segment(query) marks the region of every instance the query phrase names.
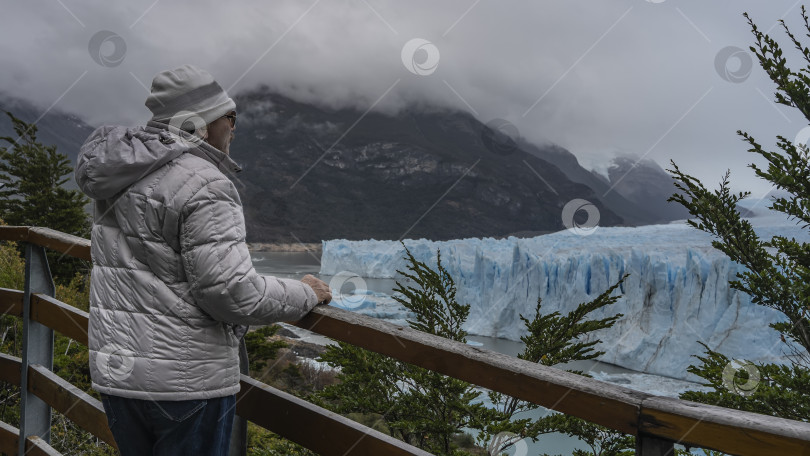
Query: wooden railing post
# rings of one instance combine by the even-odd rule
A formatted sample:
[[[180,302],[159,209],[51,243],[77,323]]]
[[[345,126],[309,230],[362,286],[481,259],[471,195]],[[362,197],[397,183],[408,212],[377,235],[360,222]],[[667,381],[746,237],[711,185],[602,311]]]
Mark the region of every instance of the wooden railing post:
[[[675,456],[674,444],[673,442],[648,435],[647,434],[639,433],[636,437],[636,456]]]
[[[26,437],[33,435],[38,436],[46,442],[50,443],[51,410],[50,406],[28,390],[28,366],[37,364],[52,369],[53,363],[53,349],[54,335],[52,329],[35,321],[31,317],[31,309],[32,295],[37,293],[54,296],[55,288],[48,265],[45,248],[25,242],[25,275],[23,313],[23,333],[20,392],[21,398],[19,455],[25,455]]]

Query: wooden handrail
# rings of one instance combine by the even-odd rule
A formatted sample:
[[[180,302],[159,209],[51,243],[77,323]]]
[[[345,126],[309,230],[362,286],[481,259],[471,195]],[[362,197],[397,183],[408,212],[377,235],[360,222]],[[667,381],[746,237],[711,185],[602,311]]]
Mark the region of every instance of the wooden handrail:
[[[32,296],[31,305],[31,313],[32,319],[55,330],[72,339],[87,346],[88,340],[89,313],[66,304],[52,297],[45,295],[37,294]]]
[[[639,426],[642,432],[663,437],[686,444],[704,447],[736,455],[781,455],[810,456],[810,423],[797,421],[666,397],[649,397],[642,402]]]
[[[17,357],[0,352],[0,380],[16,386],[19,386],[21,382],[21,359]]]
[[[38,227],[16,226],[0,226],[0,240],[26,242],[51,249],[72,257],[78,258],[89,261],[91,260],[91,244],[90,240],[61,232],[47,228]]]
[[[47,295],[36,294],[32,296],[31,309],[32,319],[47,326],[80,343],[87,345],[88,341],[89,314],[82,310],[75,308]],[[22,311],[24,295],[23,291],[0,288],[0,314],[4,314],[22,317]]]
[[[502,354],[456,342],[336,308],[320,306],[294,325],[422,367],[594,422],[619,431],[634,434],[641,433],[690,445],[743,455],[781,454],[810,455],[810,424],[786,419],[647,394],[507,356]],[[53,248],[68,255],[90,259],[90,241],[46,229],[22,227],[0,227],[0,240],[25,241]],[[40,309],[32,317],[62,333],[82,337],[77,327],[86,323],[87,314],[50,298],[40,296],[32,305]],[[19,298],[13,290],[0,289],[0,308],[15,312]],[[69,318],[52,318],[52,312],[60,312]],[[0,356],[0,366],[6,361]]]
[[[110,445],[117,448],[111,432],[108,427],[105,413],[100,402],[60,377],[45,367],[38,365],[31,365],[28,370],[29,380],[28,390],[33,393],[53,408],[64,415],[79,426]],[[20,372],[22,364],[20,358],[0,353],[0,379],[16,386],[20,386]],[[10,453],[15,453],[16,449]]]
[[[333,307],[319,306],[301,320],[292,324],[308,330],[406,362],[568,414],[630,434],[636,434],[641,401],[650,395],[503,354],[447,339]]]
[[[25,452],[26,456],[61,456],[63,455],[54,449],[46,442],[38,436],[29,436],[26,440],[26,448]]]
[[[271,387],[250,377],[241,375],[241,390],[238,395],[237,414],[287,439],[295,442],[319,454],[362,455],[374,456],[379,455],[409,455],[430,456],[430,453],[417,449],[399,440],[359,424],[333,412],[325,410],[299,398]]]
[[[23,301],[24,295],[23,291],[4,288],[0,288],[0,314],[13,315],[13,316],[22,317],[23,313]]]
[[[791,420],[682,400],[655,396],[512,357],[499,353],[442,338],[333,307],[319,306],[301,320],[292,324],[308,330],[447,375],[630,434],[642,433],[694,446],[698,446],[736,454],[757,456],[778,451],[793,455],[810,455],[810,424]]]
[[[380,432],[369,428],[243,375],[237,401],[237,412],[240,416],[314,451],[325,454],[358,455],[408,455],[429,456],[427,452],[415,448]],[[83,429],[112,446],[116,446],[101,403],[43,366],[33,364],[29,369],[29,383],[28,390]],[[20,359],[0,352],[0,380],[19,386],[21,363]],[[0,453],[15,454],[18,437],[11,443],[10,433],[4,433],[0,429]],[[14,451],[5,451],[6,446]]]
[[[19,429],[16,428],[4,422],[0,421],[0,453],[9,455],[16,454],[18,450],[19,440]]]
[[[4,422],[0,421],[0,453],[5,454],[16,454],[18,450],[19,438],[19,429],[16,428]],[[25,452],[26,456],[61,456],[61,454],[55,450],[43,440],[36,436],[29,436],[26,441],[26,447]]]
[[[40,365],[30,365],[29,370],[29,381],[28,390],[79,426],[113,447],[117,448],[114,438],[108,426],[106,416],[101,402],[97,400],[70,383],[58,376],[47,368]]]
[[[368,428],[346,418],[271,387],[243,375],[237,405],[237,413],[253,422],[314,451],[326,454],[359,455],[416,455],[425,456],[429,454],[373,429]],[[83,429],[114,447],[116,446],[101,403],[41,365],[31,365],[28,370],[28,390]],[[87,345],[88,314],[48,296],[35,294],[32,298],[32,319]],[[0,380],[19,387],[20,381],[21,359],[0,352]],[[9,309],[11,314],[21,315],[21,310],[17,311],[17,306],[8,304],[19,300],[22,292],[14,290],[0,289],[0,308]],[[18,437],[12,442],[9,434],[0,431],[0,449],[12,444],[10,454],[16,453]],[[59,454],[55,453],[43,453],[41,448],[32,447],[32,452],[26,454]]]

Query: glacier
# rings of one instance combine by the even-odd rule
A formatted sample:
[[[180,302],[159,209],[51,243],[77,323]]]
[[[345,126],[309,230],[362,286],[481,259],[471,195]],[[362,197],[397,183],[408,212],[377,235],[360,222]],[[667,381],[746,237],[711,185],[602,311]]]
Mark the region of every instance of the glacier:
[[[465,328],[470,334],[518,340],[526,332],[519,315],[533,317],[538,299],[542,299],[542,312],[568,312],[580,303],[592,300],[625,274],[630,274],[620,289],[622,296],[613,306],[594,312],[593,317],[601,318],[618,313],[624,314],[613,327],[593,334],[600,342],[596,348],[605,352],[598,360],[641,372],[691,381],[699,380],[686,369],[697,361],[693,356],[703,354],[701,343],[732,358],[756,362],[785,362],[787,349],[779,334],[767,325],[786,318],[777,311],[751,303],[749,296],[730,288],[729,283],[744,268],[711,246],[712,237],[681,222],[638,227],[600,227],[587,237],[568,230],[530,238],[474,238],[444,241],[408,240],[402,241],[417,259],[435,267],[437,248],[441,253],[441,260],[458,287],[457,300],[472,306]],[[397,270],[406,270],[405,251],[399,241],[362,240],[324,240],[320,272],[322,276],[355,275],[366,278],[400,279]],[[337,295],[333,304],[403,324],[410,316],[386,293],[357,289],[360,298]],[[760,237],[768,239],[778,234],[804,242],[810,241],[807,231],[778,215],[750,218]]]

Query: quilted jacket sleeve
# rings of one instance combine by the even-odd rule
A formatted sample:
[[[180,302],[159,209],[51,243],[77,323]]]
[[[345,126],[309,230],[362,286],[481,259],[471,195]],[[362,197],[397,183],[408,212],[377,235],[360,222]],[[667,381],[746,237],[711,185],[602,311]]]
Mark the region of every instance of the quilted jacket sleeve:
[[[299,320],[317,304],[317,298],[311,287],[299,281],[259,275],[253,267],[245,240],[245,228],[242,207],[234,185],[229,179],[223,178],[208,183],[188,200],[182,211],[181,242],[181,252],[186,273],[194,299],[201,308],[215,319],[231,324],[260,325],[281,321]]]

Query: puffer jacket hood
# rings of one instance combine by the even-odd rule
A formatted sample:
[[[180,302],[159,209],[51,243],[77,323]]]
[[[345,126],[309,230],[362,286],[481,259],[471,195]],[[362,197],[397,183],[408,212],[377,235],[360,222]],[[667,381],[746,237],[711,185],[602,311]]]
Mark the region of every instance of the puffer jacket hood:
[[[89,327],[90,372],[93,386],[100,393],[147,400],[185,400],[221,397],[239,392],[239,340],[248,325],[262,325],[299,319],[317,304],[317,296],[309,286],[297,280],[265,276],[255,272],[247,246],[243,210],[237,190],[228,177],[240,168],[224,153],[205,143],[196,144],[188,134],[168,130],[166,125],[150,123],[141,128],[101,127],[88,138],[77,161],[76,179],[81,189],[94,199],[94,223],[92,228]]]
[[[102,200],[111,198],[148,174],[187,152],[207,158],[214,163],[226,174],[240,172],[241,168],[224,153],[184,132],[165,124],[150,121],[146,127],[103,126],[94,131],[85,142],[81,148],[75,171],[75,179],[80,189],[92,199]]]

